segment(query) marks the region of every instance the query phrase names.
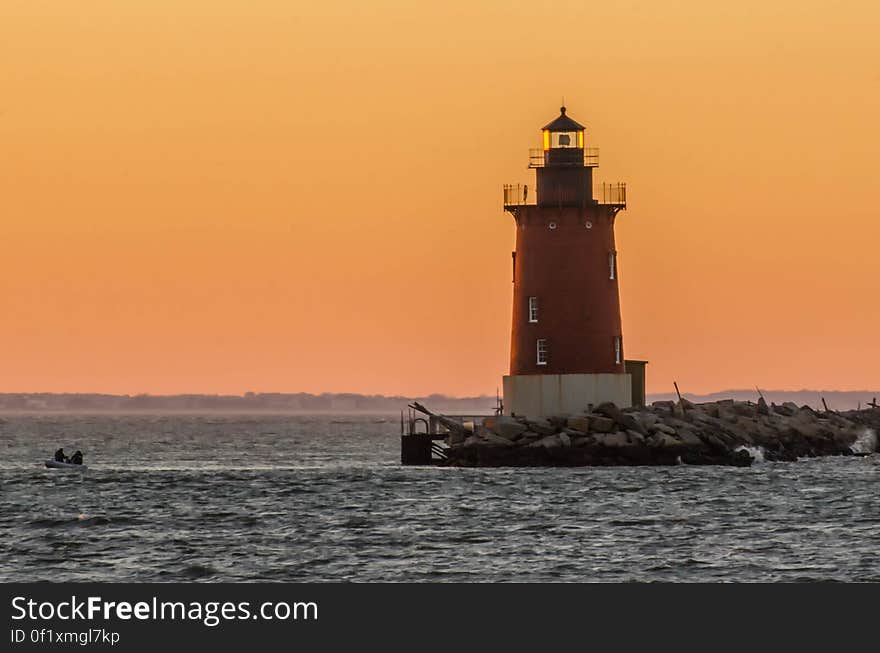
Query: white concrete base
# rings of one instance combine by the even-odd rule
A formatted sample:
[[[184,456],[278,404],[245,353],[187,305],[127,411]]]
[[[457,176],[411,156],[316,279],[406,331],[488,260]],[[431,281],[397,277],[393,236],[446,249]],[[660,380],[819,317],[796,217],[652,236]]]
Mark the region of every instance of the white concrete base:
[[[542,417],[578,414],[587,410],[590,404],[596,405],[608,401],[613,402],[619,407],[630,407],[632,403],[632,383],[630,374],[609,374],[577,374],[519,375],[503,377],[503,391],[504,413],[530,417]]]

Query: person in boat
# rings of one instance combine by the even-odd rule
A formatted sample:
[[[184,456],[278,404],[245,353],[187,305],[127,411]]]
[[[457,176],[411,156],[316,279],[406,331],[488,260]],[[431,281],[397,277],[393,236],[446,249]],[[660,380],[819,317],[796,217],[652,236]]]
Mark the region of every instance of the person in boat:
[[[83,455],[81,451],[77,450],[70,458],[68,462],[71,464],[83,465]]]
[[[64,452],[63,448],[59,448],[54,455],[54,460],[57,462],[68,462],[68,459]]]

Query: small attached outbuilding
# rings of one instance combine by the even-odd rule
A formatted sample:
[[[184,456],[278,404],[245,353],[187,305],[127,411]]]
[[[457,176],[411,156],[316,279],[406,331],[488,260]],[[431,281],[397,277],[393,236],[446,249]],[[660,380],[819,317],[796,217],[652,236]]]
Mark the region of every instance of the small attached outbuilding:
[[[646,367],[649,361],[641,360],[625,360],[625,373],[630,376],[631,382],[631,398],[632,406],[637,407],[644,407],[646,404]]]

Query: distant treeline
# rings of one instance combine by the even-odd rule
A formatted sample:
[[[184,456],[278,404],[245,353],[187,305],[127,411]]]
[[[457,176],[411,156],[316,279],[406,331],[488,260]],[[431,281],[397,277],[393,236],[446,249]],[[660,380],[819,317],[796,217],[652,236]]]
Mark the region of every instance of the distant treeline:
[[[769,390],[760,389],[761,394],[768,403],[781,404],[785,402],[792,402],[800,406],[807,405],[816,409],[823,409],[822,399],[824,398],[830,410],[848,410],[866,406],[876,398],[880,403],[880,391],[857,391],[805,390],[791,391]],[[682,396],[695,403],[711,402],[727,399],[734,399],[738,401],[757,401],[759,397],[758,390],[729,390],[702,395],[684,392]],[[648,401],[669,400],[674,400],[678,397],[674,393],[669,393],[648,395]]]
[[[169,395],[136,395],[36,393],[0,393],[0,412],[34,411],[61,412],[296,412],[306,413],[367,412],[397,413],[415,400],[438,412],[490,414],[497,403],[494,396],[483,396],[456,398],[438,394],[421,397],[413,397],[335,393],[314,394],[304,393],[247,393],[243,395],[219,395],[197,394]],[[787,401],[822,409],[823,397],[831,410],[846,410],[866,406],[876,397],[880,400],[880,391],[827,391],[811,390],[789,391],[761,390],[766,401],[780,404]],[[682,395],[696,403],[729,399],[758,401],[757,390],[727,390],[703,395],[688,393]],[[648,394],[648,402],[675,399],[675,393]]]
[[[249,393],[242,395],[219,395],[197,394],[169,395],[136,395],[37,393],[14,393],[0,394],[0,411],[13,412],[19,411],[134,412],[174,412],[301,412],[305,413],[338,412],[374,412],[397,413],[414,400],[444,412],[456,412],[491,413],[496,401],[495,397],[485,396],[457,398],[437,394],[424,397],[411,397],[338,393],[311,394],[307,393]]]

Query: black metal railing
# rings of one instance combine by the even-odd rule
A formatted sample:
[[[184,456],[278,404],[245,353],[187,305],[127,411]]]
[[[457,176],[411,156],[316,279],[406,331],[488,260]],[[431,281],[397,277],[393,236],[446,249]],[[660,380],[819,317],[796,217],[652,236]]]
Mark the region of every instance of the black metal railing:
[[[432,457],[437,460],[444,461],[448,459],[447,448],[441,445],[436,442],[431,442],[431,449]]]
[[[626,183],[601,183],[596,190],[596,195],[598,203],[604,205],[609,205],[624,208],[626,207]]]
[[[534,205],[536,202],[536,195],[533,189],[531,189],[525,184],[505,184],[503,188],[503,205],[506,207],[515,206]]]
[[[615,207],[622,209],[627,208],[626,183],[601,183],[594,188],[593,197],[596,203]],[[534,189],[525,184],[504,184],[503,189],[503,205],[506,209],[521,206],[533,206],[537,204],[537,195]],[[561,203],[569,205],[573,202],[579,204],[582,200],[570,199]]]

